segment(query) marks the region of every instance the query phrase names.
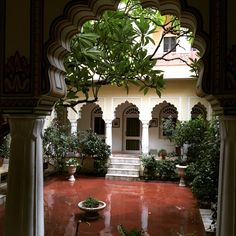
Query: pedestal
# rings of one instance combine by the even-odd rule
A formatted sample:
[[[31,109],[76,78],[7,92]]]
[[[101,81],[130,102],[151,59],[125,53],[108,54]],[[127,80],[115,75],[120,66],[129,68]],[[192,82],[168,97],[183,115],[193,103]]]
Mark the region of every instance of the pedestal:
[[[185,174],[185,169],[186,171],[187,166],[176,165],[178,173],[179,177],[180,175],[180,179],[179,186],[181,187],[185,187],[186,186],[184,178]]]

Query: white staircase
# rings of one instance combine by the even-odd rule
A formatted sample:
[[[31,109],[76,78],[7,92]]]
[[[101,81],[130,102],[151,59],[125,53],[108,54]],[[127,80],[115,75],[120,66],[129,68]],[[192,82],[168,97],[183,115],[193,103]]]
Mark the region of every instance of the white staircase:
[[[134,181],[139,179],[140,164],[140,160],[138,155],[124,154],[113,154],[110,158],[110,162],[107,174],[106,175],[106,179],[115,180],[123,180]]]

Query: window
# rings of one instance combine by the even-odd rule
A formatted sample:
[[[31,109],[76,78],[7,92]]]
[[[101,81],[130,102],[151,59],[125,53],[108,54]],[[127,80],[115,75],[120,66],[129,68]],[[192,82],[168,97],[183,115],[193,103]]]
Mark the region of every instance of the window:
[[[164,37],[164,52],[168,52],[172,50],[172,52],[176,52],[176,46],[175,48],[176,44],[176,37]]]
[[[95,133],[102,136],[105,135],[105,123],[103,119],[102,118],[102,111],[100,107],[96,107],[93,111],[93,129]]]

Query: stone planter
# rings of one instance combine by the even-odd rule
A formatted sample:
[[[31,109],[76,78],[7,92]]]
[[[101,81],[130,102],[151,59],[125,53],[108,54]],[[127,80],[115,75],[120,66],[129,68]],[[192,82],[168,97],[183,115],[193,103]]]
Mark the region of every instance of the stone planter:
[[[185,178],[185,171],[187,167],[187,165],[178,165],[180,164],[176,165],[178,176],[179,174],[180,179],[179,186],[183,187],[187,186],[185,184],[184,176]]]
[[[102,210],[106,207],[106,203],[102,201],[99,201],[99,206],[94,208],[90,208],[83,206],[83,204],[85,201],[86,200],[82,201],[78,203],[78,207],[83,211],[85,212],[85,218],[88,220],[94,220],[98,219],[99,215],[99,213],[98,212]]]
[[[75,166],[68,166],[67,168],[69,175],[69,179],[68,180],[72,182],[76,181],[75,180],[74,175],[76,173],[77,167]]]

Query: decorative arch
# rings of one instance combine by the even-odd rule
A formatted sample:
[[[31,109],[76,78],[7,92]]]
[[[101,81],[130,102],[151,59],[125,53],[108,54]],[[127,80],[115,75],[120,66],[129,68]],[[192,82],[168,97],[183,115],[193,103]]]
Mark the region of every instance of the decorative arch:
[[[163,124],[162,126],[163,120],[167,119],[171,116],[173,118],[174,122],[177,122],[178,118],[178,112],[176,107],[172,104],[166,101],[162,101],[164,102],[160,103],[153,108],[152,114],[152,118],[155,119],[159,119],[159,137],[163,139],[166,136],[163,130]],[[156,113],[155,111],[156,109]]]
[[[78,111],[80,115],[80,119],[84,118],[83,115],[85,110],[88,109],[87,113],[89,110],[90,114],[95,108],[96,110],[96,107],[100,107],[98,104],[94,103],[88,103],[88,104],[87,103],[83,104],[80,108],[79,111]]]
[[[63,94],[65,70],[63,62],[65,57],[70,50],[70,39],[76,34],[80,32],[80,28],[86,21],[98,19],[101,14],[106,10],[116,10],[120,0],[92,0],[90,1],[71,1],[65,6],[63,14],[54,21],[50,29],[50,38],[46,45],[47,53],[47,58],[49,63],[48,68],[48,72],[49,78],[54,87],[55,92]],[[198,12],[188,6],[185,1],[175,0],[141,0],[141,3],[146,7],[154,6],[164,15],[169,14],[178,16],[182,26],[190,28],[194,34],[195,38],[193,46],[198,49],[202,58],[200,77],[197,87],[197,92],[199,96],[205,96],[202,78],[207,78],[206,74],[207,70],[203,68],[208,68],[207,64],[209,60],[207,60],[208,54],[206,50],[207,48],[208,38],[203,30],[202,19]]]
[[[116,107],[114,113],[116,118],[117,116],[118,111],[122,109],[122,107],[134,106],[138,108],[139,107],[135,104],[126,100],[126,101],[120,104]]]
[[[199,102],[199,103],[193,106],[191,112],[191,118],[193,119],[199,116],[200,116],[204,119],[206,120],[207,116],[207,111],[205,106]]]

